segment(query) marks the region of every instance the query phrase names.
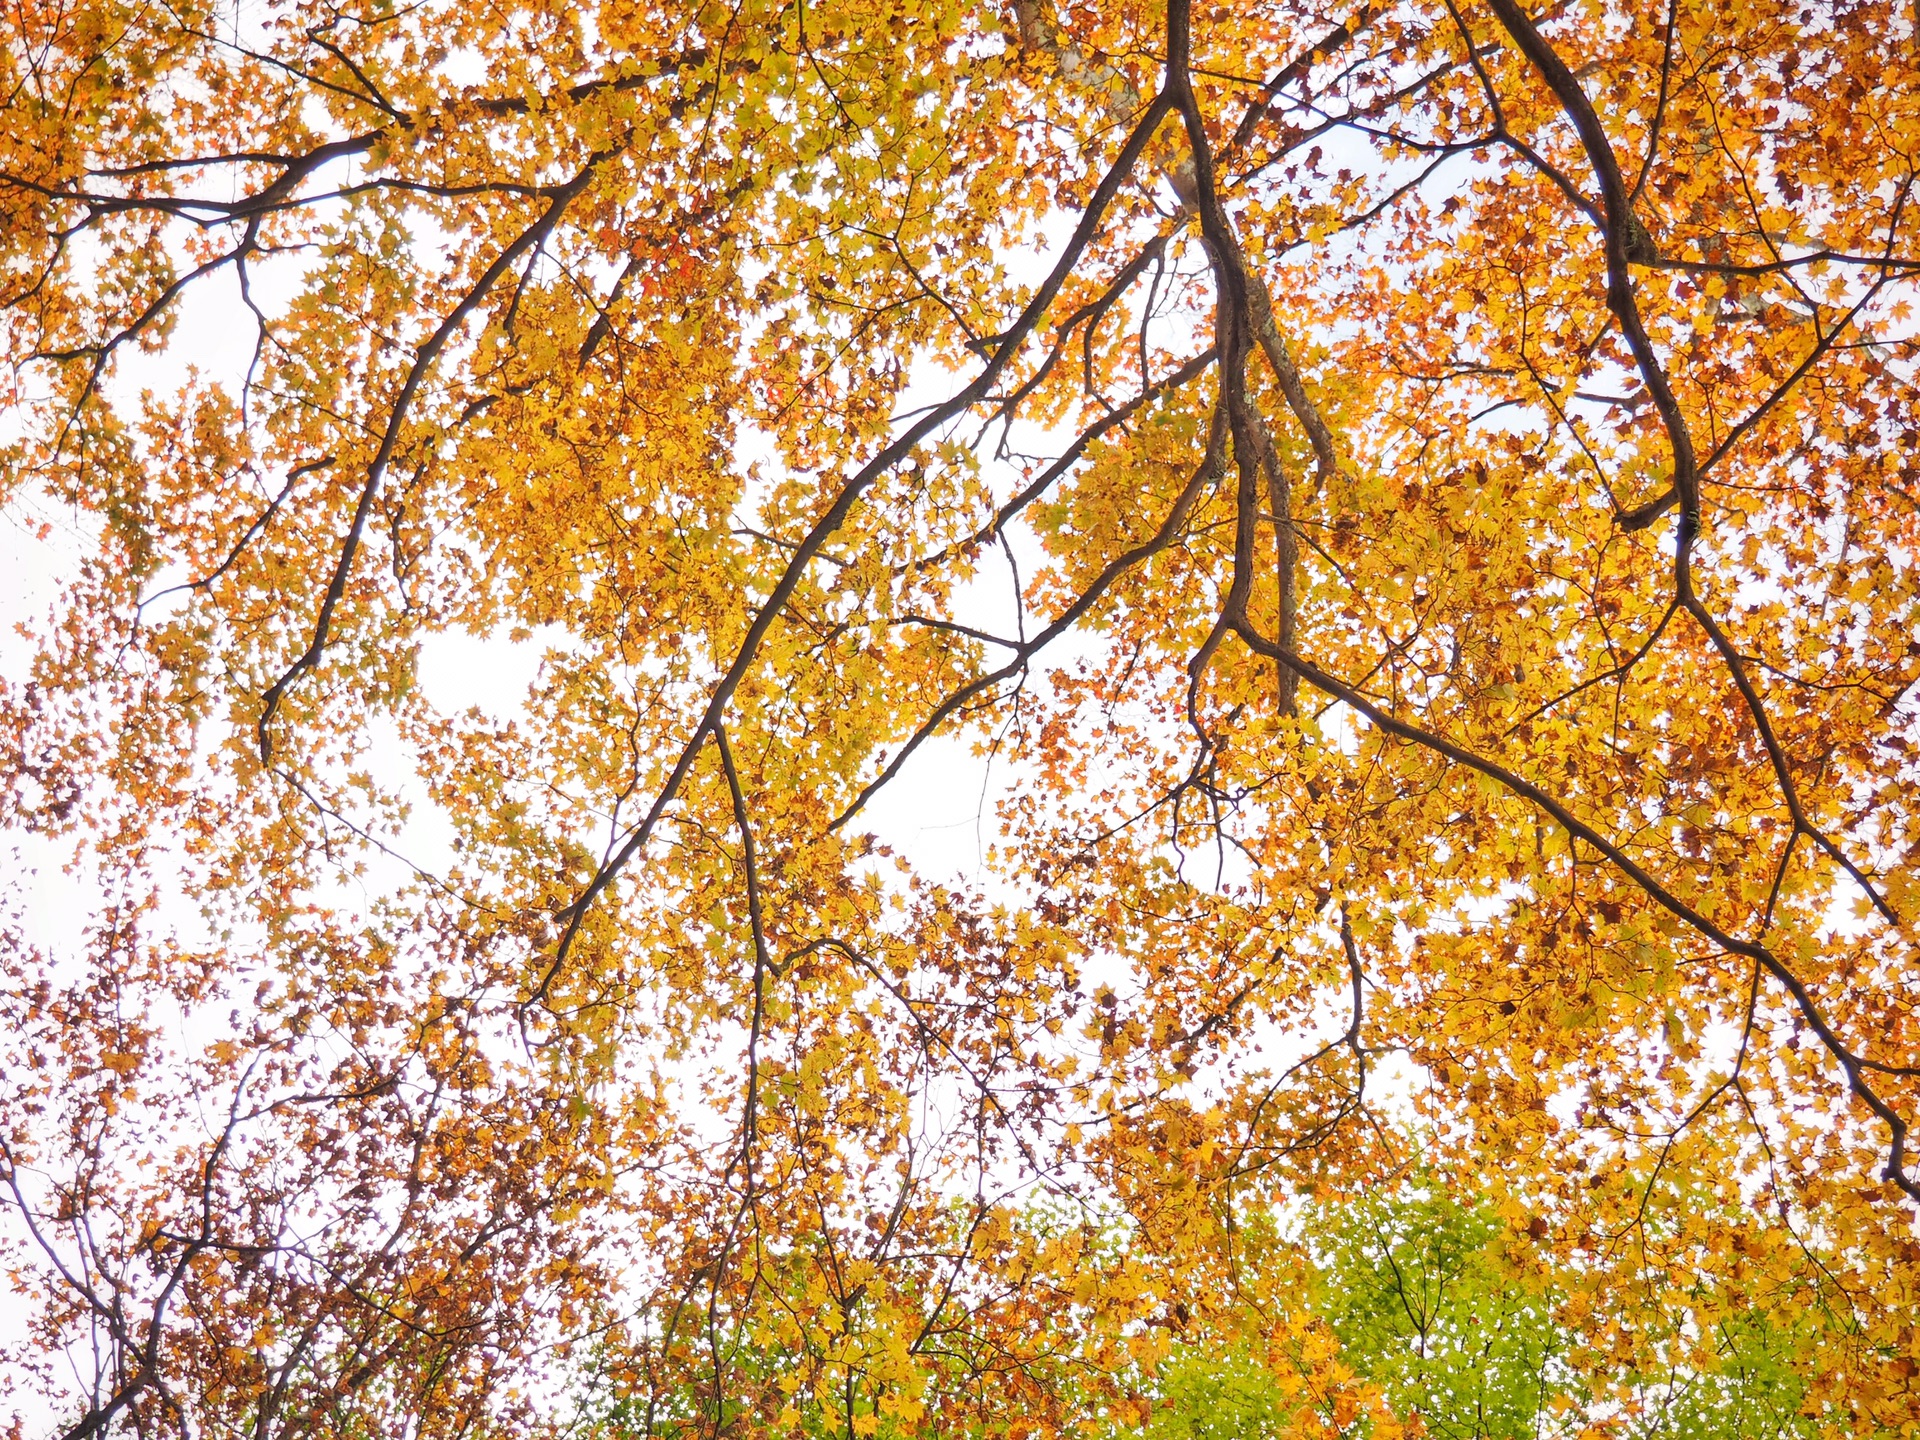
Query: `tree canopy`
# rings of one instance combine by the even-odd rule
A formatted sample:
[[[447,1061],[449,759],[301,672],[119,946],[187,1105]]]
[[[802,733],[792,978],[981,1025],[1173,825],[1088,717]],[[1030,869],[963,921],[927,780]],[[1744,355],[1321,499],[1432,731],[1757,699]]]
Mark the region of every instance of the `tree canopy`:
[[[797,0],[793,3],[18,0],[0,15],[0,486],[17,573],[44,576],[0,654],[0,818],[15,858],[0,928],[0,1262],[8,1278],[3,1425],[24,1436],[1377,1436],[1920,1434],[1920,808],[1920,446],[1913,305],[1920,268],[1920,13],[1890,0],[1393,0],[1326,7],[1287,0]],[[980,865],[955,875],[875,817],[985,767]],[[484,704],[431,680],[443,656],[470,656]]]

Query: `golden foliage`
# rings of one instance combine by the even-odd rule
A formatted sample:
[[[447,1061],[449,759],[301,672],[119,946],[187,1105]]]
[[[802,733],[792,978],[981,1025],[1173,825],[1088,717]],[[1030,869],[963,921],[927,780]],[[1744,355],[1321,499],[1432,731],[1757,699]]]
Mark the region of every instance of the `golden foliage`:
[[[1911,8],[1692,0],[1220,6],[863,0],[721,6],[25,0],[0,19],[0,317],[7,353],[3,499],[62,577],[0,685],[0,815],[31,865],[69,868],[86,903],[50,941],[15,907],[0,991],[0,1245],[27,1327],[9,1359],[69,1434],[880,1433],[1067,1435],[1146,1423],[1186,1385],[1299,1435],[1420,1434],[1307,1299],[1312,1246],[1294,1222],[1419,1172],[1483,1197],[1511,1283],[1553,1298],[1580,1393],[1543,1421],[1571,1436],[1652,1424],[1652,1368],[1703,1375],[1746,1355],[1723,1322],[1771,1317],[1811,1433],[1915,1432],[1920,962],[1916,962],[1916,228],[1920,62]],[[962,742],[1010,775],[981,884],[959,885],[866,833],[868,801],[923,786]],[[543,647],[525,703],[493,714],[436,705],[422,659],[463,634]],[[1212,1381],[1161,1362],[1210,1346],[1237,1358]],[[243,365],[217,374],[208,338],[239,324]]]

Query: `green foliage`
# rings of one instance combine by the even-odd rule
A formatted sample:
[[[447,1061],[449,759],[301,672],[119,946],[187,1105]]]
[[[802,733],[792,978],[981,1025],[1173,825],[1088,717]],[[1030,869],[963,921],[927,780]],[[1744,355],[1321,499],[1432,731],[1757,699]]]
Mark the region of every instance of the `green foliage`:
[[[1388,1414],[1439,1440],[1526,1440],[1590,1434],[1594,1425],[1639,1440],[1809,1440],[1836,1435],[1889,1436],[1900,1433],[1814,1400],[1813,1374],[1841,1366],[1860,1343],[1844,1314],[1812,1295],[1748,1297],[1703,1276],[1688,1311],[1639,1315],[1643,1327],[1656,1315],[1668,1333],[1644,1337],[1633,1358],[1613,1363],[1596,1342],[1625,1318],[1584,1326],[1569,1318],[1583,1276],[1566,1263],[1542,1265],[1526,1232],[1515,1232],[1479,1197],[1459,1197],[1431,1179],[1398,1190],[1377,1192],[1340,1208],[1306,1210],[1303,1239],[1311,1259],[1311,1309],[1338,1341],[1340,1362],[1363,1384],[1377,1388]],[[1242,1345],[1218,1351],[1184,1345],[1159,1369],[1146,1440],[1257,1440],[1298,1433],[1290,1424],[1304,1402],[1290,1399],[1275,1375]],[[1375,1420],[1357,1413],[1346,1433],[1371,1434]]]
[[[1160,1400],[1143,1432],[1144,1440],[1277,1440],[1288,1434],[1288,1423],[1296,1407],[1284,1394],[1271,1371],[1243,1349],[1212,1358],[1197,1350],[1180,1350],[1160,1369],[1159,1376]]]
[[[1554,1319],[1555,1294],[1526,1281],[1502,1260],[1503,1228],[1484,1206],[1462,1204],[1435,1187],[1364,1198],[1338,1213],[1312,1215],[1310,1242],[1321,1260],[1318,1308],[1342,1342],[1346,1363],[1381,1386],[1396,1414],[1420,1414],[1431,1434],[1450,1440],[1517,1440],[1542,1433],[1558,1399],[1571,1400],[1576,1379],[1565,1363],[1570,1340]]]

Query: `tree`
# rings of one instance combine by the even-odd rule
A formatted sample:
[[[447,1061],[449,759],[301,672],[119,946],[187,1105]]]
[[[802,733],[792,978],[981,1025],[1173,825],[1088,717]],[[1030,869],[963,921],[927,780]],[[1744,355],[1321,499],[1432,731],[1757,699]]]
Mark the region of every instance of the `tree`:
[[[1420,1164],[1461,1179],[1578,1346],[1579,1423],[1627,1425],[1645,1373],[1701,1373],[1755,1311],[1806,1426],[1913,1432],[1920,1271],[1914,846],[1914,194],[1920,91],[1910,7],[1492,1],[1312,6],[833,0],[795,7],[26,0],[1,21],[0,296],[8,351],[5,504],[60,575],[8,660],[0,812],[27,871],[72,876],[73,915],[10,913],[0,1054],[6,1262],[27,1331],[7,1344],[21,1427],[67,1434],[533,1434],[596,1422],[565,1399],[597,1386],[640,1433],[1047,1434],[1150,1418],[1141,1379],[1207,1326],[1261,1330],[1239,1350],[1303,1395],[1302,1434],[1401,1423],[1349,1362],[1375,1340],[1314,1315],[1277,1215],[1344,1208]],[[998,767],[989,885],[956,882],[871,833],[870,801],[921,785],[957,741]],[[539,675],[510,713],[436,704],[421,658],[461,634],[540,647]],[[231,375],[211,340],[245,327]]]

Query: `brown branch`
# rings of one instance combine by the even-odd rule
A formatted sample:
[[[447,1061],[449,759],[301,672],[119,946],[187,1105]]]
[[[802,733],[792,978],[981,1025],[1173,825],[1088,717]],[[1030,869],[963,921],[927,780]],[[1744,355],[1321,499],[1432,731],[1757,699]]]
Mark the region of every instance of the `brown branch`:
[[[1314,65],[1336,53],[1369,27],[1384,8],[1363,4],[1346,20],[1337,24],[1279,70],[1266,82],[1257,98],[1249,103],[1247,112],[1231,137],[1221,148],[1221,159],[1247,146],[1284,88],[1306,79]]]
[[[1696,461],[1691,436],[1677,400],[1639,314],[1628,265],[1645,262],[1658,256],[1646,231],[1632,211],[1628,188],[1603,125],[1579,82],[1515,0],[1488,0],[1489,5],[1523,54],[1542,75],[1576,129],[1602,190],[1608,307],[1616,317],[1667,431],[1674,461],[1674,487],[1684,508],[1676,565],[1684,576],[1692,538],[1700,524],[1700,501]]]

